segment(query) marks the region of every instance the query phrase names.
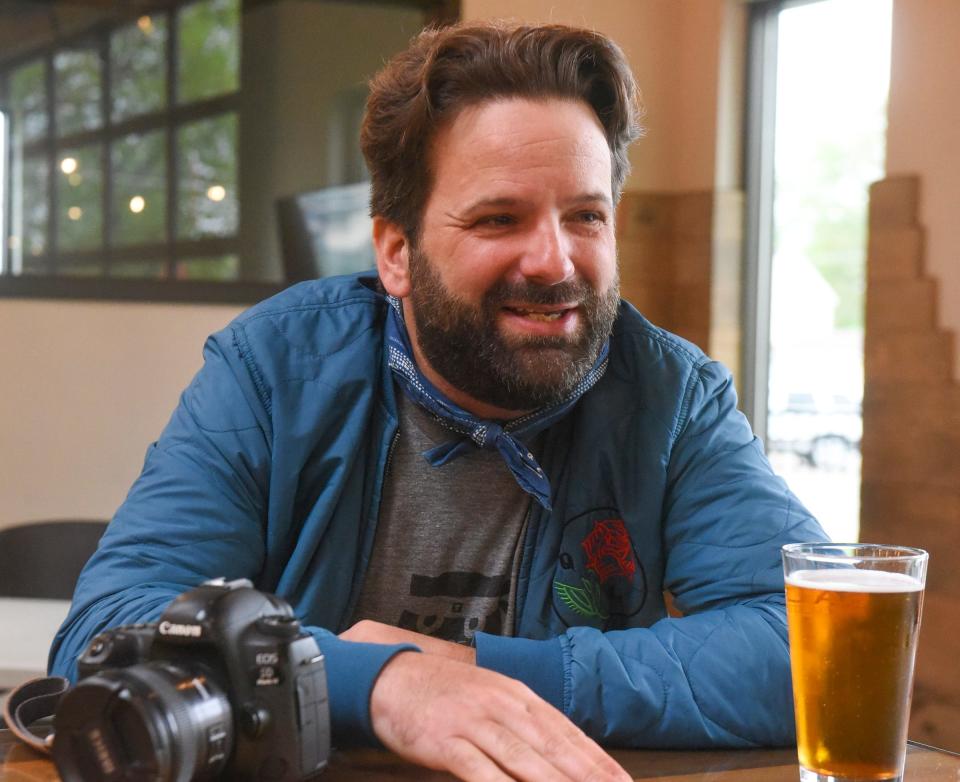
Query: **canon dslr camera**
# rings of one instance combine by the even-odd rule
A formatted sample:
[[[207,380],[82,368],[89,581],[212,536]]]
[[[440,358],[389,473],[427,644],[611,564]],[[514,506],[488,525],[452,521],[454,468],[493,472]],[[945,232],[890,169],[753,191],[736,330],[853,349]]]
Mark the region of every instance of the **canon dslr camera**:
[[[287,781],[309,779],[322,771],[328,759],[330,739],[326,681],[323,658],[312,636],[302,630],[285,600],[258,591],[246,580],[226,582],[220,578],[187,592],[173,601],[157,623],[119,627],[96,637],[78,660],[79,682],[63,699],[55,713],[53,758],[64,782],[85,781],[183,782],[211,779]]]

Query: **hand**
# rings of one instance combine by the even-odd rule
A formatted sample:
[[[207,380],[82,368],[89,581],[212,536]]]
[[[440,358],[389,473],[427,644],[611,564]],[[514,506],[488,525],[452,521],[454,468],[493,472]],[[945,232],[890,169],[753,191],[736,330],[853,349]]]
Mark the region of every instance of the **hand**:
[[[513,779],[528,782],[630,782],[631,778],[614,760],[561,713],[520,682],[490,670],[471,666],[430,654],[400,653],[383,668],[371,694],[371,717],[373,729],[385,746],[399,755],[422,766],[445,770],[468,782],[506,782]]]
[[[371,620],[361,620],[338,636],[345,640],[359,642],[387,644],[401,644],[406,643],[416,645],[426,654],[436,655],[470,664],[475,664],[476,656],[475,649],[459,644],[385,624]]]

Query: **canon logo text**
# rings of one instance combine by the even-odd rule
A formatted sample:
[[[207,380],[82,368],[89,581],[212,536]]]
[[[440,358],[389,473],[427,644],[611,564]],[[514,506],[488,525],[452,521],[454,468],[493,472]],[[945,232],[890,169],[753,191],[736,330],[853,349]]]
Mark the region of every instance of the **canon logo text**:
[[[189,637],[200,637],[202,633],[202,626],[198,625],[178,624],[167,621],[162,621],[158,627],[158,632],[162,635]]]

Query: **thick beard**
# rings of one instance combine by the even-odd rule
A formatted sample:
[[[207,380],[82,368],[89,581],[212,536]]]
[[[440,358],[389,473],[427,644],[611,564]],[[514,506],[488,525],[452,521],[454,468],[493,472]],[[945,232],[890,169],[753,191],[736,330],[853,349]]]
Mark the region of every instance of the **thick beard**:
[[[432,263],[424,253],[414,249],[410,258],[411,300],[419,347],[432,368],[454,387],[479,401],[508,410],[530,410],[552,405],[564,400],[594,365],[604,343],[610,335],[619,303],[619,284],[616,278],[606,291],[598,292],[582,279],[551,286],[530,283],[512,284],[502,281],[486,292],[479,307],[465,303],[446,288]],[[580,303],[581,326],[574,337],[531,337],[524,339],[508,339],[498,328],[498,315],[505,302],[547,305],[576,301]]]

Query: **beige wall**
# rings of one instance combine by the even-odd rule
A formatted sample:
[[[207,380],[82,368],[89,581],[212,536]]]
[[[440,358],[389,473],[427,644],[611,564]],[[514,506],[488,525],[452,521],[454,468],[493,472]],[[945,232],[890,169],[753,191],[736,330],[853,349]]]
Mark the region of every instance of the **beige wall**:
[[[0,527],[31,520],[58,518],[110,518],[138,473],[148,444],[158,436],[186,383],[201,364],[201,348],[206,335],[224,326],[239,309],[235,306],[197,306],[87,302],[20,301],[0,299]]]
[[[588,7],[580,0],[462,0],[463,16],[467,19],[503,18],[530,21],[550,21],[586,26],[612,36],[623,49],[630,62],[640,86],[647,111],[645,119],[646,135],[632,150],[633,171],[626,188],[645,191],[674,192],[712,190],[716,187],[718,165],[728,173],[738,168],[730,163],[729,134],[721,134],[724,144],[719,165],[717,156],[718,116],[724,116],[724,127],[729,128],[728,106],[739,96],[719,89],[721,64],[730,62],[729,45],[740,37],[736,21],[745,12],[737,0],[594,0]]]
[[[922,183],[919,222],[924,226],[926,238],[926,271],[939,282],[939,320],[942,327],[960,335],[960,129],[960,3],[955,0],[894,0],[890,99],[888,117],[887,171],[889,175],[918,174]],[[956,378],[960,379],[960,340],[957,340]]]

